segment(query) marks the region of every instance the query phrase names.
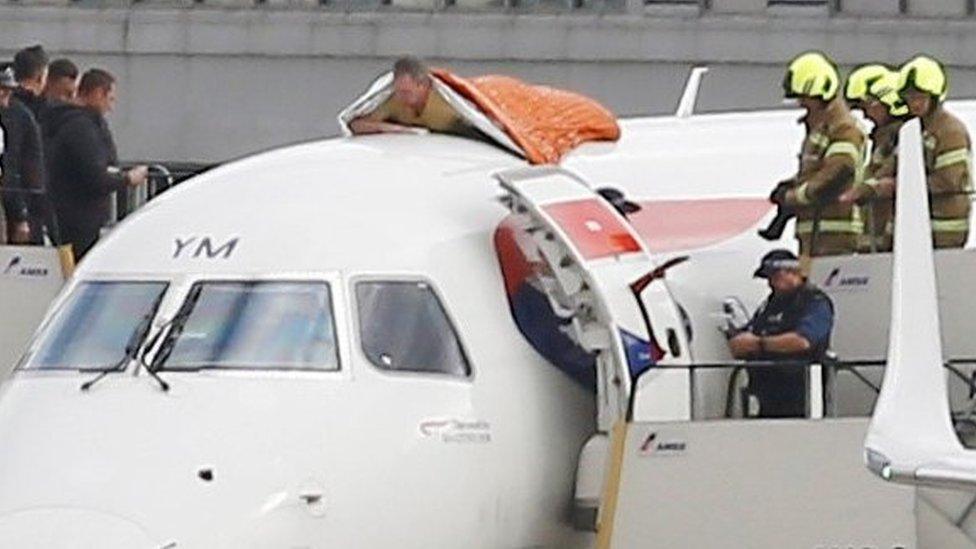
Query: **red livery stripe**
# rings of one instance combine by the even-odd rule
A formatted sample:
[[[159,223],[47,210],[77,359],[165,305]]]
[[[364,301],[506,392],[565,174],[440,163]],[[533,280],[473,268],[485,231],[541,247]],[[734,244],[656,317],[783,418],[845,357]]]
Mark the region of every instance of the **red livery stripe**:
[[[641,211],[631,214],[628,218],[635,231],[651,252],[671,252],[695,249],[713,245],[748,232],[754,231],[761,219],[768,214],[772,206],[766,198],[752,198],[691,199],[687,200],[648,200],[640,202]]]
[[[610,209],[609,204],[599,199],[584,199],[582,200],[559,203],[543,207],[547,214],[553,218],[586,260],[593,260],[631,252],[639,252],[641,247]]]

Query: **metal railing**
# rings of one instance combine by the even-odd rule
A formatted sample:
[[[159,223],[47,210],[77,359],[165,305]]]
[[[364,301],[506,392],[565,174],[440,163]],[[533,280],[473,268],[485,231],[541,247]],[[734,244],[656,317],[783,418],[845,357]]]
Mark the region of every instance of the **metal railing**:
[[[806,399],[807,417],[838,417],[838,373],[848,373],[864,388],[868,389],[875,398],[882,388],[860,370],[867,368],[884,369],[885,360],[842,360],[829,358],[821,361],[812,362],[807,360],[757,361],[736,361],[694,364],[690,365],[657,365],[645,370],[634,380],[632,392],[629,396],[627,419],[633,422],[642,377],[661,370],[684,370],[690,373],[691,381],[689,395],[693,411],[697,402],[695,377],[697,372],[723,370],[730,373],[724,397],[724,419],[735,418],[736,390],[741,385],[743,373],[764,368],[777,369],[802,368],[806,371],[804,393]],[[966,405],[951,411],[953,421],[957,428],[964,425],[972,429],[976,440],[976,370],[969,375],[959,366],[976,366],[976,358],[952,358],[943,364],[950,376],[947,386],[947,392],[954,388],[950,380],[955,379],[967,392]],[[813,402],[810,396],[820,395],[821,402]],[[819,388],[810,381],[820,379]],[[747,394],[741,393],[739,397],[740,401]],[[819,410],[823,413],[810,413]]]
[[[135,187],[128,187],[116,193],[112,201],[113,209],[110,225],[117,223],[157,196],[192,176],[200,174],[216,166],[211,164],[173,163],[125,162],[121,167],[125,169],[138,165],[146,165],[149,169],[146,183]]]
[[[123,164],[122,169],[142,164],[149,166],[149,173],[145,184],[135,187],[126,187],[121,191],[114,193],[110,199],[111,209],[109,227],[120,221],[146,203],[174,186],[191,177],[212,168],[214,164],[176,163],[152,163],[128,162]],[[61,243],[59,227],[55,206],[50,197],[50,191],[45,189],[0,188],[0,197],[17,195],[40,198],[43,203],[42,207],[45,211],[43,215],[46,229],[46,244],[57,245]],[[40,207],[36,203],[33,207]]]

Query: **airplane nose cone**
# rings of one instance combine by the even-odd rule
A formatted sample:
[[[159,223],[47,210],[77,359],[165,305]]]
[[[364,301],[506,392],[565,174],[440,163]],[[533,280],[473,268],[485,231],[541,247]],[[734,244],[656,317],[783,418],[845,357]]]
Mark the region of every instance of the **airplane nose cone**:
[[[25,549],[60,549],[86,547],[113,548],[145,548],[160,549],[178,546],[170,542],[153,540],[144,529],[137,524],[123,518],[91,510],[64,508],[44,508],[27,510],[0,516],[0,547],[15,547]]]

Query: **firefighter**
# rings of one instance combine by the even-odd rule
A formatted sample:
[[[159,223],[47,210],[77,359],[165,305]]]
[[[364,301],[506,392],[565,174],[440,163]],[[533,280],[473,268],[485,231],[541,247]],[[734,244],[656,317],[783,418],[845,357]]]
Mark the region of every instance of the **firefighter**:
[[[908,108],[898,95],[899,73],[883,65],[860,66],[849,75],[845,89],[845,96],[852,108],[859,109],[875,124],[870,135],[872,145],[870,158],[864,173],[863,183],[855,186],[840,196],[839,201],[844,204],[859,204],[865,223],[865,233],[861,248],[867,251],[888,251],[892,249],[895,179],[897,168],[897,144],[899,131],[908,113]]]
[[[934,248],[954,248],[963,247],[967,240],[969,231],[971,180],[971,142],[965,125],[957,118],[945,110],[942,104],[947,95],[948,83],[947,75],[939,62],[927,56],[918,56],[904,64],[900,69],[899,94],[906,103],[911,115],[919,117],[922,125],[926,175],[930,198],[930,206]]]
[[[856,251],[862,223],[853,205],[837,203],[837,197],[858,182],[862,170],[866,137],[851,114],[844,99],[839,95],[840,81],[836,66],[821,53],[809,52],[796,57],[790,64],[783,83],[786,98],[797,100],[807,113],[799,120],[805,125],[806,133],[799,157],[799,168],[796,175],[778,184],[769,198],[783,210],[793,210],[796,214],[796,232],[801,254],[810,256],[846,254]]]

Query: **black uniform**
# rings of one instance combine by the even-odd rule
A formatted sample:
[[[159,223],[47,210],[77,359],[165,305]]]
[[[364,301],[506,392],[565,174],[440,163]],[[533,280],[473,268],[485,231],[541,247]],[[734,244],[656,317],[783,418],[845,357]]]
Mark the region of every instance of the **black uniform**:
[[[118,158],[113,138],[104,117],[92,109],[66,104],[52,104],[45,114],[45,142],[48,148],[48,169],[63,242],[72,244],[75,256],[80,259],[97,241],[101,228],[111,220],[111,193],[125,188],[125,175],[117,170]]]
[[[31,228],[32,242],[38,244],[43,243],[43,228],[51,210],[46,196],[45,173],[45,162],[40,128],[31,110],[19,100],[12,98],[9,107],[0,110],[0,122],[3,126],[5,143],[2,159],[2,178],[0,184],[3,190],[3,203],[9,226],[25,221],[29,221]]]
[[[798,356],[770,355],[756,357],[760,360],[794,360],[815,361],[821,359],[829,348],[834,314],[833,305],[829,297],[813,285],[807,284],[794,293],[784,296],[772,294],[756,313],[748,325],[748,330],[759,336],[772,336],[796,331],[810,342],[811,348],[808,352]],[[760,400],[760,417],[803,417],[806,411],[805,368],[796,366],[749,368],[749,389]]]

